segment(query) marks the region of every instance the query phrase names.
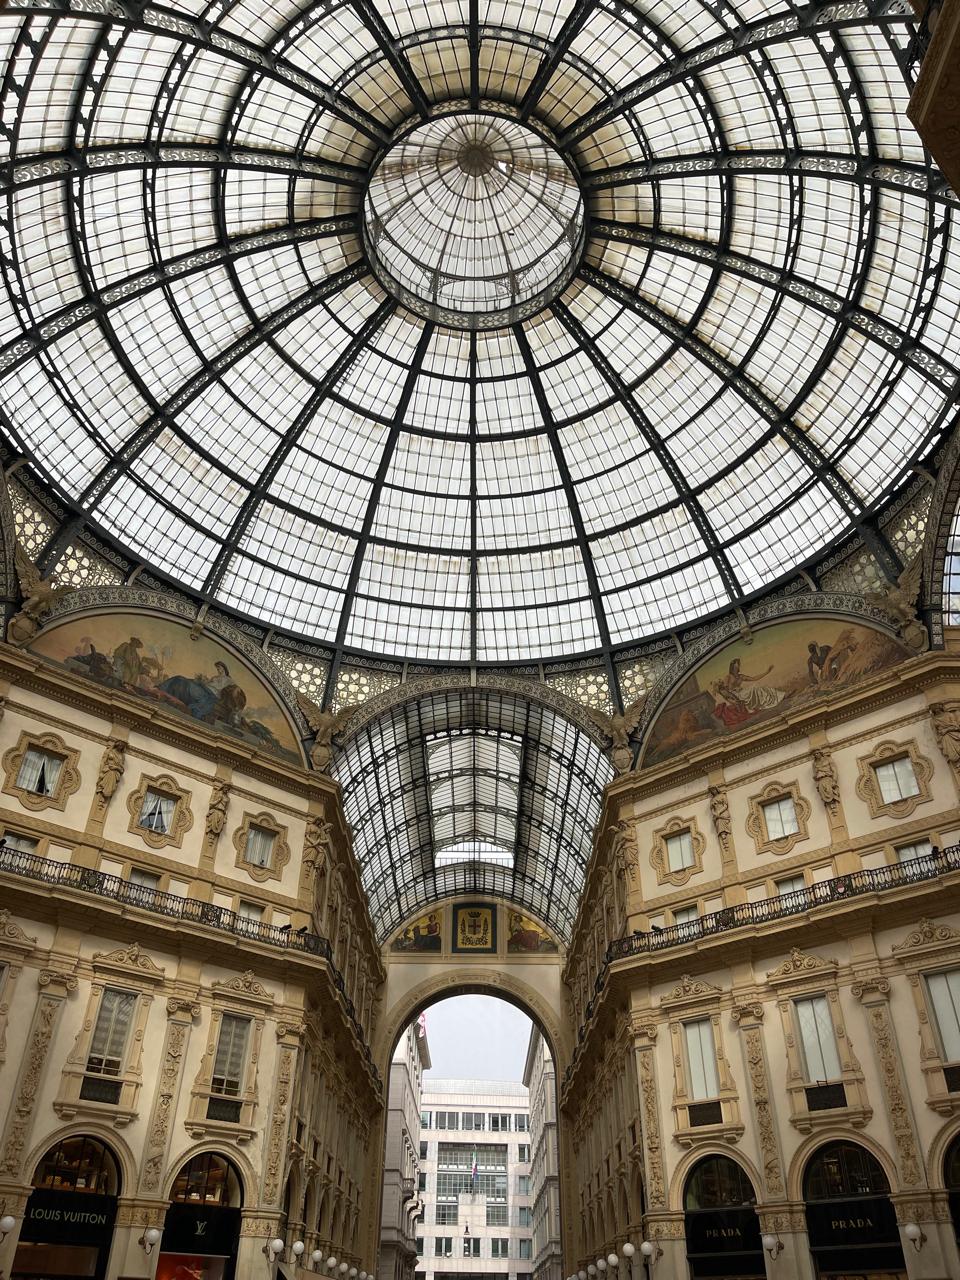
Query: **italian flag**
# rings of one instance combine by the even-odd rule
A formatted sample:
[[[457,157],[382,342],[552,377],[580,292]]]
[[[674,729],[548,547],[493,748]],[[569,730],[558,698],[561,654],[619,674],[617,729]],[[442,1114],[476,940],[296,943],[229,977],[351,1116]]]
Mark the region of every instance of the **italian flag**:
[[[478,1176],[478,1165],[476,1148],[473,1150],[472,1161],[471,1176],[474,1183],[476,1183]]]

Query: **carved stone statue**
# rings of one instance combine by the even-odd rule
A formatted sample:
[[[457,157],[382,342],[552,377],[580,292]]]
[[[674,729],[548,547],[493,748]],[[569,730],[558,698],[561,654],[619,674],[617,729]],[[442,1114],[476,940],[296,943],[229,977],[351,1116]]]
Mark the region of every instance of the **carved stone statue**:
[[[297,699],[298,704],[315,736],[310,752],[310,760],[314,769],[322,773],[328,773],[332,759],[332,749],[334,740],[344,728],[357,709],[356,705],[345,708],[336,713],[322,708],[300,694]]]
[[[124,772],[125,764],[124,752],[126,744],[120,739],[109,741],[102,757],[95,790],[98,799],[104,807],[115,793]]]
[[[615,873],[620,879],[627,878],[634,880],[638,874],[639,862],[636,832],[633,824],[625,820],[620,820],[609,828],[613,835],[611,850],[611,861]]]
[[[813,776],[815,785],[821,800],[826,808],[831,814],[835,812],[840,799],[839,779],[836,767],[829,751],[822,748],[814,751],[813,762]]]
[[[946,703],[940,703],[931,705],[932,721],[939,749],[951,767],[960,772],[960,702],[953,701]]]
[[[729,849],[732,836],[732,821],[726,794],[722,787],[714,785],[709,787],[710,800],[709,804],[713,824],[722,848],[725,852]]]
[[[886,615],[893,624],[904,643],[915,652],[924,652],[930,645],[927,631],[917,614],[917,602],[920,594],[922,579],[922,558],[919,552],[912,562],[904,569],[895,582],[885,581],[878,592],[865,593],[865,600]]]
[[[588,714],[610,739],[609,756],[617,773],[621,774],[631,771],[633,752],[629,741],[630,735],[640,722],[646,699],[645,695],[626,707],[624,712],[608,715],[596,710],[587,708]]]
[[[326,863],[331,845],[331,837],[334,824],[320,817],[316,816],[311,819],[306,828],[304,839],[304,863],[319,874],[323,869]]]
[[[211,841],[215,841],[224,829],[229,797],[229,789],[224,781],[216,781],[213,786],[205,823],[205,834]]]
[[[7,641],[13,645],[24,646],[34,637],[56,599],[75,590],[72,585],[54,586],[52,578],[43,578],[18,540],[15,546],[15,567],[21,592],[21,609],[10,621],[7,630]]]

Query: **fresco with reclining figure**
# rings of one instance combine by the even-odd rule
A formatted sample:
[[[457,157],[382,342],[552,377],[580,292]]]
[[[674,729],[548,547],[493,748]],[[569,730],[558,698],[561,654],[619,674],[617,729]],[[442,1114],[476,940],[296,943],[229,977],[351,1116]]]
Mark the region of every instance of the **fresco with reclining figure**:
[[[159,616],[133,611],[97,613],[66,621],[41,633],[29,646],[31,651],[103,686],[120,690],[168,711],[207,724],[216,731],[230,734],[257,748],[268,750],[301,764],[302,758],[290,724],[265,682],[224,646],[206,634],[193,639],[189,627]]]
[[[897,640],[879,630],[841,618],[803,617],[755,630],[750,641],[739,638],[724,646],[687,676],[669,697],[654,720],[643,754],[643,765],[649,765],[792,710],[829,697],[836,690],[848,687],[874,672],[906,660],[911,654]]]

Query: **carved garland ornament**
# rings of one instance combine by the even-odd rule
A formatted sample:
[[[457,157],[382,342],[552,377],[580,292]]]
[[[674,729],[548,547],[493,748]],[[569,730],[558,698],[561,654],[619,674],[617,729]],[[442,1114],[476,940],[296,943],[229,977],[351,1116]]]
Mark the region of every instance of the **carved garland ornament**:
[[[772,1199],[785,1197],[784,1173],[777,1138],[770,1094],[770,1088],[763,1047],[763,1039],[760,1024],[764,1014],[763,1005],[739,1006],[733,1010],[733,1018],[742,1031],[758,1138],[762,1157],[762,1167],[766,1197]]]

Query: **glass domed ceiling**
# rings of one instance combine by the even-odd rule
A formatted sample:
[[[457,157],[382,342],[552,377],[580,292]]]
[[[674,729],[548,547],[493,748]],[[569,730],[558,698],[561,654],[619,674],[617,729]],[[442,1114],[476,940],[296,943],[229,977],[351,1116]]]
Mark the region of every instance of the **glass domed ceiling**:
[[[494,663],[608,652],[723,609],[766,588],[855,530],[870,540],[873,514],[936,441],[957,391],[959,282],[954,204],[905,117],[910,8],[901,0],[801,5],[779,0],[526,2],[480,0],[356,0],[303,6],[286,0],[128,5],[99,0],[38,0],[2,11],[7,50],[0,111],[5,159],[2,211],[0,397],[6,432],[63,501],[72,533],[84,526],[205,599],[347,653]],[[457,214],[416,194],[440,179],[443,140],[467,121],[485,120],[514,157],[509,201],[497,195],[486,142],[459,167]],[[365,238],[365,202],[381,193],[391,240]],[[469,222],[463,204],[482,186],[484,211]],[[584,245],[569,198],[583,192]]]

